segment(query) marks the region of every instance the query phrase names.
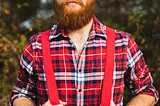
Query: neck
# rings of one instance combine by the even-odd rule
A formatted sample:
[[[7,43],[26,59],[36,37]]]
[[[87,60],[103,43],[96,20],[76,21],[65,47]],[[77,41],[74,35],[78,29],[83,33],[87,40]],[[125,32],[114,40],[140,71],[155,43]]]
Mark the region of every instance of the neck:
[[[89,23],[80,29],[74,30],[67,30],[68,34],[69,37],[73,37],[74,36],[78,39],[79,38],[83,38],[85,35],[85,38],[87,34],[87,38],[89,36],[90,32],[93,22],[93,18],[92,18]]]
[[[78,52],[80,55],[80,53],[82,49],[90,34],[90,32],[93,22],[93,17],[91,20],[87,25],[80,29],[74,31],[68,30],[67,33],[68,31],[68,35],[71,40],[74,44],[75,45]]]

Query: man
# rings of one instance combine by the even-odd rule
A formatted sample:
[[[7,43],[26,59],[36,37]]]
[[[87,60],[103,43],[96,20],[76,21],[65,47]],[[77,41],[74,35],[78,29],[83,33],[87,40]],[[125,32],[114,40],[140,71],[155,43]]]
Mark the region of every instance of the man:
[[[101,101],[101,90],[103,79],[104,72],[105,68],[106,44],[107,35],[106,34],[106,26],[99,22],[97,18],[94,16],[95,12],[95,0],[55,0],[55,10],[57,17],[58,24],[53,26],[53,27],[50,31],[50,36],[49,36],[51,52],[51,56],[57,84],[60,102],[57,106],[62,106],[66,105],[71,106],[99,106]],[[111,101],[111,106],[123,106],[123,94],[125,83],[132,91],[134,98],[126,106],[153,106],[157,102],[158,98],[158,91],[154,88],[151,76],[146,65],[141,52],[130,34],[115,30],[116,35],[115,42],[115,62],[113,76],[112,94]],[[31,37],[25,48],[25,49],[21,57],[19,73],[11,98],[10,105],[17,106],[34,106],[36,105],[51,106],[50,102],[48,98],[45,75],[43,67],[43,62],[41,38],[41,34],[40,33]]]

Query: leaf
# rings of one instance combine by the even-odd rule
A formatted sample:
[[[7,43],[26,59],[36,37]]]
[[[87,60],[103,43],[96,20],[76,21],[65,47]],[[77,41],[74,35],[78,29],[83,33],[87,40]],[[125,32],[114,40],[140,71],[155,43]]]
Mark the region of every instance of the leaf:
[[[10,13],[11,12],[7,9],[3,9],[4,14],[9,15]]]

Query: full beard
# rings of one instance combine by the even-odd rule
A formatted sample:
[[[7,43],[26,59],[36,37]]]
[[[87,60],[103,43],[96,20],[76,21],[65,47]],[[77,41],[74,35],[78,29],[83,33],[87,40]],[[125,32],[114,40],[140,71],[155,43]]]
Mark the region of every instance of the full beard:
[[[66,3],[62,3],[62,4],[55,3],[55,12],[57,17],[58,25],[65,30],[76,30],[80,29],[89,23],[93,17],[95,13],[95,0],[90,0],[92,1],[88,3],[84,6],[82,3],[78,3],[83,7],[80,10],[72,12],[70,11],[65,9]]]

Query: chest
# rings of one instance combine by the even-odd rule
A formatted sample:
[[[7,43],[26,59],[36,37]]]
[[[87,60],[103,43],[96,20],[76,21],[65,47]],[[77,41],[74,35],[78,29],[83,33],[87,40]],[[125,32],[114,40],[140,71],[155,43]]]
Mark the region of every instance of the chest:
[[[101,89],[102,85],[106,62],[106,40],[100,38],[86,42],[80,54],[77,52],[75,47],[73,43],[67,40],[54,41],[50,43],[51,55],[53,70],[55,73],[58,90],[61,100],[68,101],[73,101],[73,97],[72,99],[67,99],[68,97],[65,98],[63,95],[69,95],[74,96],[74,98],[78,97],[83,94],[84,96],[84,93],[86,97],[91,97],[89,96],[94,95],[96,97],[100,97],[101,93]],[[127,61],[126,49],[123,49],[126,47],[120,46],[118,44],[115,48],[115,64],[113,78],[113,82],[115,82],[113,86],[116,86],[114,90],[117,91],[123,91],[123,81],[124,73],[126,69]],[[43,66],[42,56],[41,52],[38,52],[35,57],[38,57],[35,63],[34,64],[34,68],[38,77],[37,88],[39,90],[39,94],[40,96],[44,94],[44,92],[47,93],[46,88],[46,80],[44,71]],[[89,98],[85,101],[90,101],[93,100]],[[83,91],[81,92],[76,92],[78,91]]]
[[[74,79],[79,78],[77,77],[82,76],[90,79],[85,79],[87,80],[91,79],[90,78],[86,76],[93,76],[98,74],[96,73],[100,73],[101,74],[100,78],[102,81],[105,69],[106,61],[106,40],[101,38],[99,38],[92,40],[88,41],[85,43],[81,52],[77,52],[75,45],[70,41],[69,40],[51,41],[50,44],[51,56],[53,68],[56,75],[57,80],[60,79],[60,80],[69,77],[69,78],[74,77]],[[120,47],[117,43],[115,46],[115,68],[114,66],[115,72],[117,74],[113,74],[116,76],[119,75],[123,75],[121,77],[124,75],[118,73],[124,73],[127,67],[127,62],[126,45],[121,43]],[[34,66],[35,66],[35,70],[39,70],[37,72],[37,74],[44,74],[43,65],[43,60],[41,52],[40,52],[34,57],[39,57],[35,63]],[[65,73],[65,77],[64,75]]]
[[[62,45],[59,41],[59,45],[56,41],[56,45],[55,43],[51,43],[51,45],[54,45],[50,47],[54,47],[51,50],[51,56],[53,64],[53,66],[55,70],[55,72],[58,72],[58,70],[61,70],[62,73],[62,70],[66,72],[73,72],[77,73],[80,69],[82,73],[90,73],[95,69],[103,69],[105,65],[106,51],[105,51],[106,49],[105,40],[103,40],[100,42],[99,43],[100,39],[96,39],[98,40],[94,40],[86,41],[83,45],[82,43],[78,45],[78,43],[74,43],[70,40],[65,42],[64,41]]]

